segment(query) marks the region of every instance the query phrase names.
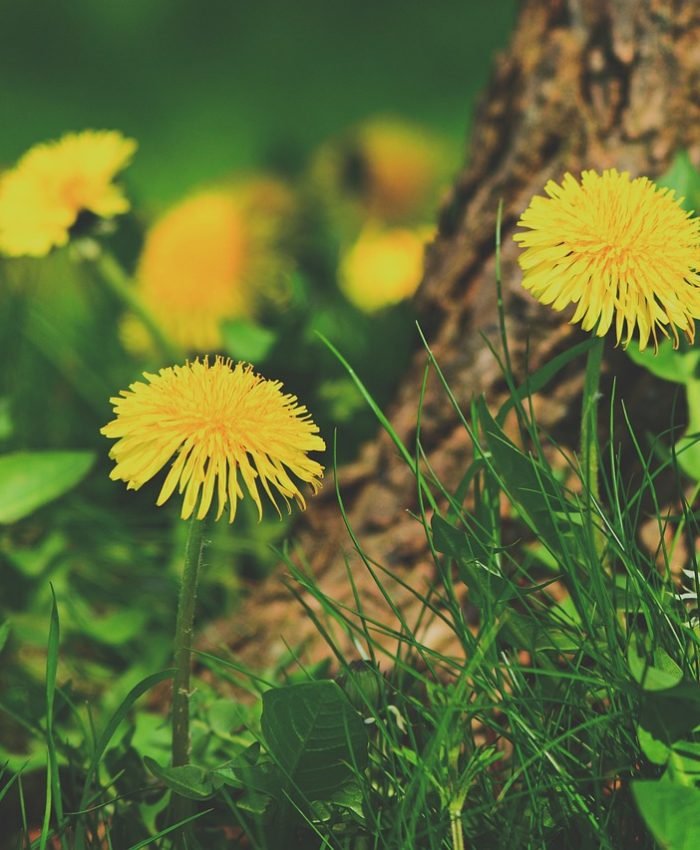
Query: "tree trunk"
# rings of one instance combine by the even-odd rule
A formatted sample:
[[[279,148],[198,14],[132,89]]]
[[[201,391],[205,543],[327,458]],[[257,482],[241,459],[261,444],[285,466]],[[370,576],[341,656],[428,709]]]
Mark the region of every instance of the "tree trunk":
[[[495,234],[498,203],[503,200],[502,265],[508,327],[516,375],[522,380],[527,355],[530,372],[583,337],[564,315],[539,305],[522,289],[512,235],[519,215],[550,178],[560,180],[565,172],[612,167],[653,177],[666,170],[676,150],[687,149],[693,162],[700,161],[700,4],[679,0],[525,0],[508,51],[497,59],[494,74],[474,123],[469,157],[440,214],[438,236],[428,250],[426,273],[417,301],[421,325],[462,409],[480,392],[494,405],[507,394],[500,370],[483,337],[499,349],[495,276]],[[408,513],[417,511],[416,481],[386,434],[363,448],[357,461],[339,471],[339,487],[352,528],[369,558],[396,573],[400,581],[382,576],[393,601],[414,623],[419,609],[410,588],[427,591],[435,571],[422,526]],[[210,628],[203,639],[208,649],[228,645],[241,661],[259,669],[277,662],[290,646],[305,662],[331,654],[309,616],[292,597],[280,570],[252,590],[248,599],[233,617]],[[297,546],[319,584],[330,597],[355,608],[346,562],[352,571],[365,615],[397,629],[396,619],[353,547],[339,511],[331,479],[298,525]],[[438,381],[430,375],[422,411],[421,440],[433,469],[446,488],[454,490],[470,459],[467,436]],[[576,447],[584,364],[575,363],[535,400],[540,426],[564,446]],[[608,374],[616,374],[639,433],[668,427],[668,406],[658,403],[661,388],[610,345],[605,357]],[[417,339],[416,353],[399,390],[389,417],[402,440],[413,452],[420,390],[426,361],[426,353]],[[450,633],[435,621],[423,628],[422,639],[436,649],[449,650]],[[338,641],[351,659],[358,654],[341,634]],[[304,592],[301,596],[314,612],[319,606]]]

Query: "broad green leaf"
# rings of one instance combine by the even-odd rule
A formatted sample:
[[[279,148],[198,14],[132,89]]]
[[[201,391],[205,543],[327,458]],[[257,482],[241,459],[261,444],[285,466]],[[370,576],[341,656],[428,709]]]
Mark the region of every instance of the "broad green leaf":
[[[656,691],[667,690],[679,684],[683,678],[682,670],[663,648],[658,647],[652,652],[646,652],[639,637],[635,635],[630,642],[628,654],[628,666],[635,680],[647,691]]]
[[[671,341],[665,340],[660,344],[656,353],[652,347],[648,347],[643,351],[639,351],[638,347],[631,344],[627,350],[627,354],[633,362],[641,366],[655,376],[667,381],[684,384],[693,379],[700,360],[700,350],[695,349],[683,350],[674,350]]]
[[[302,794],[307,800],[326,800],[366,767],[368,756],[368,740],[366,728],[357,712],[353,709],[337,683],[330,680],[300,684],[268,690],[263,696],[262,731],[269,753],[285,777],[289,792]]]
[[[182,796],[192,799],[201,800],[211,797],[222,784],[223,780],[201,767],[193,765],[186,765],[175,767],[162,767],[152,758],[145,756],[144,763],[150,772],[159,779],[169,788]]]
[[[93,452],[79,451],[47,451],[45,452],[17,452],[0,456],[0,523],[13,523],[27,516],[40,507],[67,492],[85,477],[94,462],[95,456]]]
[[[641,708],[638,730],[640,744],[650,760],[658,764],[665,764],[667,759],[662,757],[662,748],[669,754],[677,744],[682,749],[694,733],[694,729],[700,720],[700,686],[696,683],[686,682],[668,690],[645,692]]]
[[[637,734],[640,746],[647,759],[654,764],[661,765],[665,765],[669,758],[671,751],[665,742],[655,737],[651,731],[640,725],[637,728]]]
[[[241,318],[226,321],[222,323],[222,333],[225,351],[234,359],[256,363],[262,362],[269,353],[276,341],[276,334],[271,330],[256,324],[246,319]]]
[[[700,742],[690,741],[678,741],[672,745],[669,761],[669,775],[679,779],[684,784],[689,784],[693,782],[697,782],[700,778]]]
[[[636,781],[632,783],[632,790],[637,806],[653,836],[662,848],[669,850],[696,850],[700,845],[700,790],[690,787],[661,780],[663,781]]]
[[[657,185],[674,190],[676,198],[684,198],[683,207],[689,211],[697,211],[700,207],[700,173],[692,166],[687,150],[681,150],[676,155],[670,167],[661,177],[656,180]]]

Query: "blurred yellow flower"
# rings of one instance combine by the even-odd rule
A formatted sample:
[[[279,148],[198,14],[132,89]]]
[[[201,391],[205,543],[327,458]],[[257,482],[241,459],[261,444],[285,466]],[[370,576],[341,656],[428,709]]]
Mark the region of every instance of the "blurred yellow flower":
[[[366,215],[391,222],[419,219],[425,215],[443,178],[444,160],[443,144],[420,128],[394,119],[378,118],[367,122],[348,134],[344,139],[326,145],[319,151],[312,168],[312,174],[316,182],[327,191],[341,198],[348,195],[359,201]]]
[[[324,467],[307,456],[307,452],[325,450],[325,444],[305,407],[298,404],[295,395],[283,394],[281,382],[263,379],[248,365],[217,357],[211,366],[207,358],[160,370],[158,374],[143,373],[147,382],[136,382],[111,400],[116,418],[101,429],[101,434],[117,440],[109,454],[117,462],[109,477],[126,482],[128,489],[137,489],[158,473],[174,454],[175,458],[156,501],[161,506],[177,488],[184,496],[181,513],[183,520],[194,514],[202,520],[211,508],[215,488],[218,502],[217,520],[228,503],[230,523],[234,521],[238,499],[244,498],[238,475],[263,516],[258,483],[277,508],[272,488],[279,492],[290,510],[289,499],[295,499],[303,510],[306,501],[289,472],[318,491]]]
[[[115,131],[84,131],[66,135],[57,141],[36,145],[21,158],[15,167],[0,176],[0,251],[10,256],[44,256],[53,248],[67,244],[71,229],[83,211],[104,218],[111,218],[128,210],[130,204],[121,189],[112,182],[116,174],[129,164],[137,144]]]
[[[256,287],[272,286],[275,276],[276,238],[283,218],[291,207],[290,192],[274,180],[256,180],[237,188],[220,188],[199,192],[176,205],[154,224],[147,235],[137,270],[137,283],[140,296],[174,342],[187,351],[203,352],[221,347],[220,323],[224,319],[250,315],[259,296]],[[139,353],[139,341],[144,342],[143,335],[134,336],[131,317],[125,317],[121,335],[127,347]]]
[[[422,278],[425,243],[431,231],[426,227],[416,231],[404,229],[381,229],[371,226],[363,231],[356,242],[341,260],[339,275],[340,288],[350,302],[364,312],[372,313],[401,301],[413,295]]]
[[[523,272],[523,286],[540,301],[560,311],[572,303],[577,304],[571,323],[581,322],[582,329],[604,336],[615,321],[616,342],[628,345],[637,326],[640,351],[646,347],[651,337],[657,346],[657,331],[679,343],[677,327],[692,341],[695,333],[694,319],[700,317],[700,220],[683,210],[671,189],[659,188],[646,177],[631,179],[629,173],[610,169],[603,172],[583,171],[580,183],[568,172],[560,185],[550,180],[544,188],[548,197],[535,196],[518,223],[529,231],[513,236],[525,250],[518,259]]]
[[[394,120],[379,119],[362,126],[358,133],[359,150],[365,172],[365,182],[367,202],[370,214],[390,219],[401,218],[421,213],[439,178],[439,165],[440,153],[437,143],[423,130]]]
[[[219,323],[222,319],[248,313],[249,294],[244,289],[242,278],[248,249],[245,222],[240,208],[230,190],[213,190],[199,193],[177,204],[155,223],[147,235],[137,270],[138,289],[144,302],[157,318],[172,340],[186,350],[203,351],[220,347]]]

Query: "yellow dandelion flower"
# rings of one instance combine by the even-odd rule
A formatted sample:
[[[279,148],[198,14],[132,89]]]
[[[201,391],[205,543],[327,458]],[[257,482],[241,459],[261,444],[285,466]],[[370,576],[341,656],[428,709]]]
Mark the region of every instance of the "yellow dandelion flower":
[[[202,351],[219,347],[221,342],[219,326],[222,319],[246,314],[249,310],[249,297],[241,281],[246,259],[246,227],[242,212],[231,192],[224,190],[212,190],[199,193],[184,200],[165,213],[148,232],[137,269],[138,288],[143,300],[175,343],[187,350]]]
[[[190,196],[166,212],[148,232],[137,269],[137,283],[141,297],[174,342],[187,351],[201,352],[219,348],[222,343],[220,328],[222,320],[254,314],[260,280],[274,282],[277,265],[276,239],[283,219],[290,209],[289,193],[283,185],[271,180],[256,180],[239,187],[210,189]]]
[[[583,329],[604,336],[614,322],[617,342],[628,345],[637,326],[639,330],[639,349],[644,350],[651,336],[656,347],[658,330],[668,338],[669,332],[678,346],[678,328],[692,341],[694,337],[694,319],[700,317],[700,220],[683,210],[672,190],[658,187],[646,177],[631,179],[629,173],[611,169],[603,172],[583,171],[580,183],[568,172],[560,185],[550,180],[544,188],[548,197],[535,196],[518,223],[529,231],[513,237],[525,249],[519,257],[524,287],[543,303],[561,311],[569,304],[577,304],[571,323],[580,322]]]
[[[117,462],[109,477],[126,482],[128,489],[137,489],[157,474],[171,458],[175,456],[156,502],[161,506],[177,488],[184,497],[180,516],[185,520],[195,513],[202,520],[210,510],[216,489],[219,519],[228,503],[230,523],[234,520],[238,501],[244,494],[238,476],[263,516],[258,483],[276,507],[273,489],[279,493],[290,510],[289,499],[295,499],[303,510],[306,501],[289,473],[318,491],[324,467],[307,456],[307,452],[325,450],[325,444],[305,407],[299,405],[295,396],[281,393],[282,383],[261,378],[247,365],[218,357],[211,366],[207,358],[160,370],[158,374],[143,373],[146,380],[136,382],[111,400],[116,417],[100,430],[103,435],[117,440],[109,454]]]
[[[413,295],[421,280],[423,272],[424,247],[429,233],[428,228],[415,231],[397,228],[384,230],[374,227],[367,227],[341,261],[339,273],[339,285],[348,300],[365,313],[372,313],[401,301]]]
[[[13,168],[0,177],[0,251],[10,256],[44,256],[53,248],[67,244],[71,229],[82,212],[89,212],[102,218],[111,218],[128,210],[130,204],[121,189],[113,183],[114,176],[129,164],[137,144],[114,131],[85,131],[66,135],[57,141],[37,145],[28,151]]]
[[[444,144],[421,129],[401,121],[385,118],[379,118],[368,121],[348,133],[345,137],[325,145],[319,151],[312,165],[312,177],[318,187],[331,196],[329,200],[336,202],[349,196],[359,203],[363,214],[393,222],[414,220],[425,215],[427,205],[433,201],[437,189],[445,176]]]
[[[440,153],[438,144],[422,129],[390,119],[378,119],[363,126],[358,133],[359,151],[364,163],[367,198],[370,213],[388,218],[403,218],[420,212],[435,187],[440,175],[439,165]]]

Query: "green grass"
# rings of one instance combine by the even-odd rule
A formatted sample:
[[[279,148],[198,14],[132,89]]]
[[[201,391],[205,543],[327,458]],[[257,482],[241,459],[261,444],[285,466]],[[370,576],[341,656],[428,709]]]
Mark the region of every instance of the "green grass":
[[[674,475],[674,456],[638,448],[639,478],[632,488],[616,453],[615,432],[603,452],[601,502],[587,522],[588,501],[576,466],[548,465],[550,444],[531,417],[528,391],[516,390],[518,418],[528,449],[514,445],[480,399],[463,410],[444,383],[473,447],[474,459],[458,496],[445,489],[430,469],[417,428],[415,446],[403,448],[416,480],[418,512],[435,564],[436,583],[429,592],[413,587],[421,615],[411,622],[395,605],[386,584],[402,580],[365,551],[342,507],[342,479],[335,484],[351,542],[385,603],[385,616],[369,618],[357,590],[352,610],[327,596],[294,557],[286,561],[299,588],[320,604],[318,610],[304,605],[327,642],[342,690],[315,690],[328,683],[322,670],[305,672],[281,688],[272,681],[250,681],[254,703],[218,699],[215,686],[203,686],[196,699],[194,765],[185,773],[153,766],[150,777],[133,742],[133,707],[164,674],[156,674],[136,686],[104,727],[95,728],[78,748],[71,745],[70,723],[94,723],[55,681],[58,652],[58,613],[54,607],[48,653],[45,738],[48,746],[47,818],[36,847],[43,847],[57,823],[63,846],[99,847],[100,822],[113,847],[167,846],[177,831],[158,808],[164,791],[177,788],[198,801],[187,847],[236,847],[222,830],[239,825],[253,847],[348,848],[587,848],[656,847],[632,796],[636,781],[666,779],[650,787],[686,794],[700,776],[700,748],[695,737],[700,721],[698,634],[671,578],[669,550],[660,547],[661,570],[636,540],[640,520],[652,504],[662,531],[665,521],[655,488],[663,476]],[[427,628],[438,617],[454,636],[451,654],[438,653],[423,639]],[[209,666],[221,681],[246,682],[245,672],[223,659],[209,658]],[[698,532],[695,514],[679,492],[684,532],[693,540]],[[480,614],[478,626],[468,624],[461,601],[465,585]],[[611,399],[611,423],[632,430],[618,398]],[[353,663],[339,647],[350,635],[366,661]],[[321,730],[308,715],[321,699],[331,700]],[[428,367],[445,381],[430,353]],[[70,785],[83,788],[77,805]],[[18,784],[11,774],[2,793]],[[599,531],[604,534],[605,552],[599,552]],[[352,734],[347,723],[363,717]],[[504,517],[502,494],[510,506]]]
[[[691,735],[698,722],[698,638],[674,589],[667,561],[662,575],[636,541],[641,503],[655,499],[654,482],[668,463],[655,464],[643,455],[643,484],[635,493],[624,492],[620,467],[611,465],[604,480],[609,503],[596,509],[595,523],[610,543],[601,562],[594,533],[583,519],[586,495],[564,486],[544,461],[536,423],[527,419],[519,424],[533,442],[528,455],[509,442],[480,402],[464,423],[476,450],[469,510],[426,473],[417,477],[417,493],[424,491],[426,476],[444,515],[421,513],[441,581],[430,598],[414,591],[429,618],[440,616],[454,633],[455,656],[435,654],[387,599],[386,617],[377,623],[340,607],[289,561],[294,577],[321,605],[327,623],[322,627],[337,658],[343,659],[332,638],[333,626],[356,637],[370,656],[395,640],[397,648],[383,681],[383,710],[371,709],[377,731],[372,747],[374,783],[362,779],[366,827],[376,848],[461,846],[450,826],[450,811],[459,812],[466,847],[601,847],[654,846],[631,799],[631,782],[661,775],[662,767],[649,761],[639,743],[639,726],[657,736]],[[544,549],[534,558],[532,545],[504,544],[498,494],[503,492],[522,521],[521,533]],[[455,590],[465,581],[481,616],[476,635],[468,628]],[[348,530],[381,593],[383,571]],[[546,590],[555,581],[569,591],[565,603],[555,603]],[[670,678],[653,680],[665,668]],[[685,504],[686,520],[695,523]],[[423,456],[418,439],[415,455]]]

